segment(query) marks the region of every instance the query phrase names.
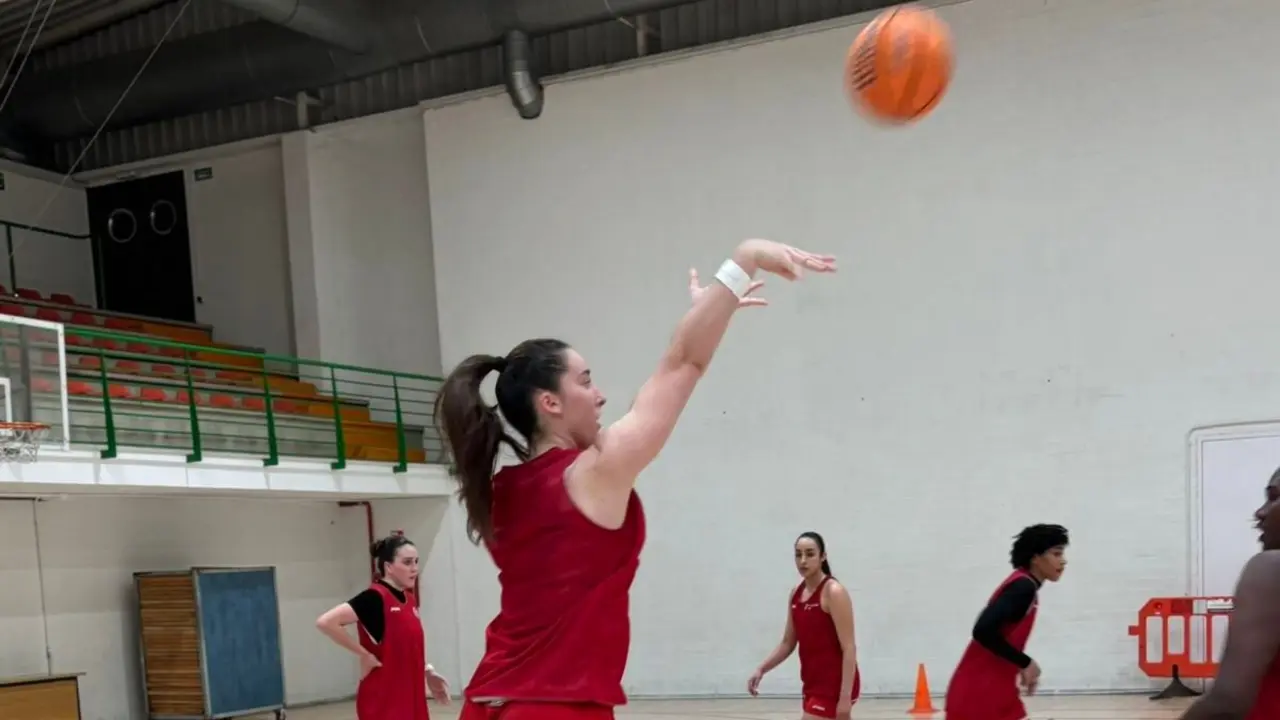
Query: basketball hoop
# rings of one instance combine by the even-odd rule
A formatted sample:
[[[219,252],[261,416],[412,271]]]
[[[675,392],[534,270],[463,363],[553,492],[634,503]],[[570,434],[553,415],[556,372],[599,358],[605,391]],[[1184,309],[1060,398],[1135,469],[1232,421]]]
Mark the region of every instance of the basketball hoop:
[[[0,465],[12,462],[23,463],[30,463],[36,460],[39,447],[50,430],[50,425],[42,423],[28,422],[0,422]]]

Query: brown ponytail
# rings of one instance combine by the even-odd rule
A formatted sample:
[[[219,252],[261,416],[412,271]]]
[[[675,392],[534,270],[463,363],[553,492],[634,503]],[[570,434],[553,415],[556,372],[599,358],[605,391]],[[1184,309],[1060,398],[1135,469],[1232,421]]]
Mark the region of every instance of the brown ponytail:
[[[438,393],[435,409],[435,421],[451,460],[450,472],[459,485],[458,496],[467,513],[468,538],[475,544],[489,540],[492,530],[492,478],[494,466],[502,441],[519,450],[520,445],[507,435],[497,409],[486,404],[480,394],[481,382],[492,372],[501,372],[506,363],[505,358],[489,355],[474,355],[461,362],[445,380]]]
[[[556,392],[565,369],[564,351],[569,347],[563,341],[552,339],[533,339],[520,343],[505,358],[491,355],[474,355],[462,361],[448,376],[439,390],[435,406],[435,421],[451,460],[450,472],[459,485],[458,496],[466,511],[468,535],[473,543],[489,542],[492,538],[493,472],[500,446],[505,442],[522,462],[529,458],[529,447],[539,427],[533,397],[539,391]],[[495,371],[499,373],[495,388],[497,407],[487,405],[481,397],[480,387],[486,376]],[[503,417],[523,442],[507,433]]]

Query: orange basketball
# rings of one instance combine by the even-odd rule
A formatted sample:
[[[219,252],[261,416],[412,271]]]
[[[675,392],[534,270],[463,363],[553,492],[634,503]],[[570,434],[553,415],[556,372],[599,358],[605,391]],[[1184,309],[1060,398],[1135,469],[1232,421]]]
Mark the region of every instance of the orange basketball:
[[[892,123],[907,123],[921,118],[936,107],[948,87],[953,67],[953,50],[949,29],[934,12],[919,7],[901,6],[883,12],[861,31],[850,47],[845,63],[844,82],[851,101],[861,112],[879,120]]]

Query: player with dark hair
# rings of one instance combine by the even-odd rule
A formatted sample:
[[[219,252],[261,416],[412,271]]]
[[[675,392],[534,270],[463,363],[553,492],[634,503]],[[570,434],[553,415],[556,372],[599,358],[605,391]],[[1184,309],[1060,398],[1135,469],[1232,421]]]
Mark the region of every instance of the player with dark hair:
[[[601,430],[601,411],[605,401],[584,358],[561,340],[541,339],[523,341],[504,356],[474,355],[465,359],[449,374],[439,391],[435,415],[450,456],[472,541],[484,544],[498,568],[501,591],[500,611],[486,630],[486,651],[465,691],[464,720],[502,715],[504,720],[543,720],[611,718],[614,707],[627,701],[621,684],[630,643],[629,596],[645,537],[644,515],[635,488],[637,477],[661,452],[739,307],[765,304],[751,295],[761,284],[752,279],[759,270],[795,281],[805,272],[833,272],[835,260],[765,240],[748,240],[740,244],[707,287],[700,286],[696,272],[690,271],[691,307],[680,322],[653,375],[641,387],[630,410],[609,428]],[[496,373],[496,408],[481,398],[481,384],[490,373]],[[511,448],[520,464],[493,471],[502,444]]]
[[[358,720],[428,720],[427,697],[428,688],[436,701],[449,702],[448,684],[425,660],[424,634],[412,588],[419,572],[419,557],[415,545],[402,535],[393,535],[374,542],[370,550],[379,577],[368,589],[323,614],[316,622],[318,629],[360,659],[361,678],[357,691],[356,708]],[[358,640],[353,639],[345,628],[354,623],[358,628]]]
[[[1009,556],[1014,571],[999,585],[973,627],[972,638],[951,678],[945,700],[946,720],[1024,720],[1027,715],[1019,693],[1019,685],[1029,694],[1033,694],[1038,685],[1042,669],[1024,651],[1036,619],[1038,591],[1045,581],[1058,582],[1066,567],[1065,551],[1069,544],[1068,530],[1060,525],[1040,524],[1025,528],[1015,539]]]
[[[801,533],[795,543],[795,563],[803,581],[790,593],[788,617],[782,639],[748,681],[748,692],[755,697],[763,676],[788,658],[798,647],[803,694],[802,717],[809,720],[816,718],[847,718],[860,694],[860,673],[857,662],[852,602],[848,591],[832,577],[823,537],[815,531]]]
[[[1259,531],[1262,551],[1251,558],[1242,571],[1235,594],[1230,626],[1217,677],[1206,693],[1184,713],[1181,720],[1275,720],[1280,717],[1280,470],[1276,470],[1266,485],[1264,501],[1255,513],[1256,526]]]

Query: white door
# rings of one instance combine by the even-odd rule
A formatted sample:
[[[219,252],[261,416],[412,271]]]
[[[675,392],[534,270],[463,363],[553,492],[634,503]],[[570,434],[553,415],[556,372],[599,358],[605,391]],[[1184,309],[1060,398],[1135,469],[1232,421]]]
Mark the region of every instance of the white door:
[[[1262,502],[1268,480],[1280,465],[1280,436],[1233,438],[1206,440],[1201,447],[1200,479],[1201,485],[1201,576],[1203,580],[1202,594],[1210,596],[1233,595],[1239,574],[1244,565],[1260,548],[1253,515]]]

